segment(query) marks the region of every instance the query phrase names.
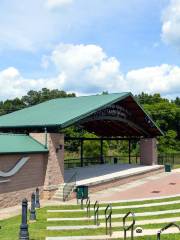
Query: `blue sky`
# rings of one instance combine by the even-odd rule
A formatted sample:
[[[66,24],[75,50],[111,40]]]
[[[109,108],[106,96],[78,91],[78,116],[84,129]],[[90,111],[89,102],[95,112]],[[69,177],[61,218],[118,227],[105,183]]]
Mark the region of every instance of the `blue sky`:
[[[164,96],[171,98],[180,95],[180,29],[180,1],[176,0],[98,0],[23,0],[1,0],[0,15],[0,99],[12,98],[16,96],[21,96],[31,89],[39,90],[43,87],[57,88],[82,94],[92,94],[107,90],[111,92],[131,91],[136,94],[144,91],[150,93],[160,92]]]

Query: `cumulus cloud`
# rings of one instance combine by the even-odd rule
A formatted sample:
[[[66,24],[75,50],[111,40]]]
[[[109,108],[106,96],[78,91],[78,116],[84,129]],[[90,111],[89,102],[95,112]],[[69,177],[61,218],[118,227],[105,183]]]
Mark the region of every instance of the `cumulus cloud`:
[[[115,89],[122,87],[122,89],[125,89],[125,82],[122,74],[120,70],[120,64],[117,59],[112,57],[108,57],[101,47],[94,45],[83,45],[61,44],[57,46],[49,57],[49,60],[56,66],[57,70],[65,74],[66,76],[66,80],[64,83],[63,88],[67,90],[67,89],[71,88],[77,92],[79,91],[87,93],[97,92],[105,90],[113,91]]]
[[[70,4],[73,3],[73,0],[47,0],[46,4],[48,8],[52,9],[62,7]]]
[[[169,4],[165,10],[164,10],[162,18],[162,38],[167,44],[171,44],[179,48],[180,48],[180,1],[178,0],[171,0]]]
[[[1,71],[0,72],[0,99],[4,99],[11,98],[19,97],[25,95],[30,89],[38,90],[43,89],[41,88],[46,87],[50,89],[54,89],[62,85],[63,81],[65,80],[65,76],[62,74],[60,74],[53,78],[44,78],[32,79],[23,77],[21,73],[17,69],[13,67],[10,67]]]
[[[129,71],[126,76],[126,80],[128,81],[128,84],[132,90],[134,89],[136,93],[144,91],[144,92],[153,93],[159,92],[163,95],[174,95],[178,96],[180,93],[180,67],[166,64],[159,65],[161,66],[148,67],[140,69]]]
[[[109,57],[101,47],[96,45],[86,45],[60,44],[54,48],[54,50],[47,56],[43,56],[42,61],[42,66],[45,68],[55,67],[57,74],[52,77],[35,79],[25,78],[18,69],[11,67],[0,71],[0,98],[11,98],[24,95],[29,89],[39,90],[44,87],[51,89],[57,88],[75,92],[79,94],[90,94],[99,93],[103,91],[114,92],[130,91],[136,94],[141,92],[154,93],[158,92],[165,96],[171,97],[180,95],[180,67],[166,64],[163,64],[159,66],[147,67],[140,69],[131,70],[126,74],[123,73],[121,69],[120,62],[114,57]]]

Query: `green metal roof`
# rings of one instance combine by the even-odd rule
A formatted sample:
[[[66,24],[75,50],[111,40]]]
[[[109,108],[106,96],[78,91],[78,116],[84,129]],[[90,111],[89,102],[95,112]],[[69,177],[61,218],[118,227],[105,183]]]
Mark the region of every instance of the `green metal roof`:
[[[56,127],[64,128],[71,125],[102,108],[110,105],[131,95],[131,93],[123,92],[124,93],[119,93],[100,95],[87,96],[81,97],[63,98],[55,99],[30,107],[8,114],[4,115],[0,117],[0,129],[7,128],[39,127],[53,127],[58,126]]]
[[[31,137],[27,135],[21,134],[0,134],[0,154],[21,153],[33,153],[48,152],[48,151],[45,147],[45,146],[35,140]]]

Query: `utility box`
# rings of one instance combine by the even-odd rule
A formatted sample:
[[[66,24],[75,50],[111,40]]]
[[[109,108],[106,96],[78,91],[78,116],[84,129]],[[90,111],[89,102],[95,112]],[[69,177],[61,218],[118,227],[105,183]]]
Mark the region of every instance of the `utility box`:
[[[82,185],[81,186],[77,186],[76,191],[77,200],[78,199],[83,199],[81,198],[86,199],[88,198],[88,186]]]

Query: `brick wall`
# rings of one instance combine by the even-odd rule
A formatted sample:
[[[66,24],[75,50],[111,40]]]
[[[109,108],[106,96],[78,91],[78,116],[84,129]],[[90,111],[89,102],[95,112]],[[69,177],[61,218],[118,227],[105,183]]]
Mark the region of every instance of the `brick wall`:
[[[6,178],[0,178],[0,181],[5,180],[5,179],[10,181],[8,182],[0,183],[0,208],[5,207],[12,206],[20,203],[22,199],[26,197],[26,198],[30,199],[31,194],[38,186],[42,191],[44,185],[46,169],[47,169],[47,164],[48,154],[27,154],[25,155],[15,154],[13,155],[0,155],[0,170],[6,172],[8,171],[15,166],[15,164],[19,161],[22,156],[30,156],[30,159],[28,161],[14,176]]]

